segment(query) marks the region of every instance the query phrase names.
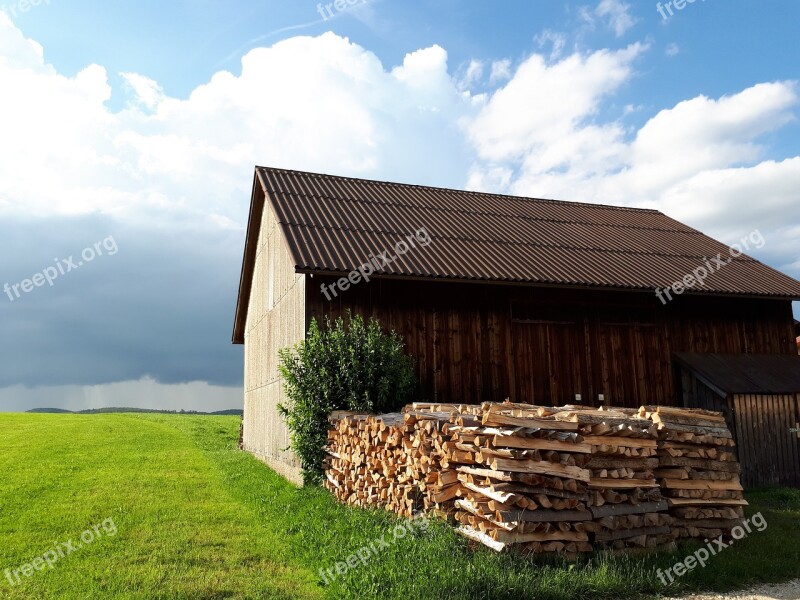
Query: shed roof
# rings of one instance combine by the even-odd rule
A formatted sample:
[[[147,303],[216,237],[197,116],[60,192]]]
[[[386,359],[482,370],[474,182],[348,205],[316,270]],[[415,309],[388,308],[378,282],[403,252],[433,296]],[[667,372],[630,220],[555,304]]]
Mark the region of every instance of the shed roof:
[[[676,353],[676,360],[688,368],[705,383],[725,394],[779,394],[800,393],[800,355],[723,354]]]
[[[655,210],[538,199],[375,181],[257,166],[236,320],[245,316],[261,212],[267,204],[274,213],[299,273],[346,274],[368,261],[370,256],[388,251],[393,260],[372,276],[506,283],[526,285],[551,285],[651,291],[671,286],[719,255],[727,264],[691,289],[691,293],[800,299],[800,282],[744,254],[731,259],[729,247]],[[401,255],[393,251],[394,245],[424,227],[432,241],[424,247],[419,245]]]

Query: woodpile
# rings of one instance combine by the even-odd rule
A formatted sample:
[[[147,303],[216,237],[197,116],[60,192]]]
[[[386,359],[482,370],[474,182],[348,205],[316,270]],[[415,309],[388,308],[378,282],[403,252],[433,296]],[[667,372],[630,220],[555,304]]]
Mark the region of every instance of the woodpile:
[[[586,467],[591,449],[577,432],[578,423],[541,415],[535,406],[505,404],[485,404],[478,410],[472,408],[465,414],[455,415],[446,430],[452,437],[451,443],[464,454],[462,463],[456,467],[461,488],[456,504],[455,520],[459,522],[458,532],[499,551],[512,545],[530,553],[554,552],[572,556],[592,550],[589,537],[592,514],[587,510],[588,484],[592,476]]]
[[[592,526],[594,547],[622,551],[670,547],[674,546],[674,536],[671,529],[672,518],[666,513],[667,505],[663,500],[654,472],[658,466],[657,451],[657,430],[652,421],[618,410],[565,408],[555,413],[556,418],[577,421],[584,442],[591,445],[591,457],[587,465],[591,474],[589,485],[589,506],[594,519]]]
[[[460,488],[454,472],[441,463],[446,457],[443,447],[442,427],[450,417],[450,413],[425,413],[421,412],[395,413],[376,416],[337,411],[329,417],[332,427],[328,434],[325,487],[344,503],[360,507],[381,506],[400,515],[410,517],[420,511],[452,513],[455,497]]]
[[[646,406],[638,410],[568,406],[556,408],[506,402],[477,405],[414,403],[399,413],[376,416],[341,412],[333,413],[328,438],[325,487],[341,501],[359,507],[381,506],[405,517],[424,512],[452,516],[460,534],[499,551],[511,547],[532,553],[556,553],[572,557],[598,548],[617,552],[646,551],[673,545],[677,537],[715,537],[728,532],[742,517],[743,498],[731,436],[720,413]]]
[[[655,471],[670,508],[670,513],[674,518],[673,529],[678,537],[711,538],[729,534],[731,529],[738,524],[744,516],[743,507],[747,505],[739,478],[740,466],[736,458],[732,436],[721,413],[702,410],[667,407],[641,407],[639,414],[651,420],[658,429],[658,452],[659,468]]]

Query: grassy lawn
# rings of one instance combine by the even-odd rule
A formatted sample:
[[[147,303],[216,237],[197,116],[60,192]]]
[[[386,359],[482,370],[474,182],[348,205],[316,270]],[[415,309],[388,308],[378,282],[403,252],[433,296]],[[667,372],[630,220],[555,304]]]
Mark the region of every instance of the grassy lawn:
[[[573,564],[551,559],[526,560],[512,555],[499,555],[479,547],[475,552],[442,523],[417,528],[396,539],[394,533],[401,521],[382,511],[357,511],[337,504],[323,489],[295,489],[251,456],[235,450],[239,418],[166,415],[7,415],[0,415],[0,598],[402,598],[406,599],[623,598],[698,590],[725,591],[752,583],[780,581],[800,576],[800,490],[775,489],[748,493],[749,514],[761,511],[769,526],[764,532],[756,532],[711,559],[706,569],[696,569],[665,589],[654,574],[689,555],[695,547],[686,545],[674,555],[627,558],[601,555]],[[58,545],[64,553],[55,563],[12,586],[5,575]],[[379,551],[371,559],[324,584],[320,575],[370,543]],[[81,542],[81,534],[104,522],[90,543]],[[75,542],[72,553],[63,550],[69,539]]]

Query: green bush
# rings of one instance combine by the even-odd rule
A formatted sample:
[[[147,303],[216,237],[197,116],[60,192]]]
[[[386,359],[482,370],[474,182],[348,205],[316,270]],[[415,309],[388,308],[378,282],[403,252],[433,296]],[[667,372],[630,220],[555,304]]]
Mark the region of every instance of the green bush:
[[[332,411],[339,410],[379,413],[396,411],[410,400],[416,386],[413,361],[404,351],[403,341],[396,332],[384,333],[378,321],[372,318],[367,325],[361,316],[348,316],[348,324],[339,318],[332,322],[326,317],[324,329],[320,329],[316,320],[312,320],[306,339],[293,348],[285,348],[279,351],[279,368],[289,402],[278,407],[291,433],[291,448],[300,459],[305,481],[310,484],[322,482],[324,450],[329,427],[328,418]]]

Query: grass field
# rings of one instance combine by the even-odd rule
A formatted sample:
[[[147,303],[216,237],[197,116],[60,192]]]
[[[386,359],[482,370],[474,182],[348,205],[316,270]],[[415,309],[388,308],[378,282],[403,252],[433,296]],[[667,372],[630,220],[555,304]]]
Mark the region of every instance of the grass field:
[[[666,589],[654,575],[657,568],[666,569],[694,550],[684,546],[676,554],[634,559],[600,556],[573,564],[552,560],[531,561],[482,549],[473,550],[443,524],[435,523],[395,539],[393,529],[401,522],[382,512],[357,511],[337,504],[323,489],[295,489],[251,456],[235,450],[239,418],[171,415],[2,415],[0,426],[0,598],[164,598],[402,598],[406,599],[621,598],[696,590],[725,591],[751,583],[780,581],[800,576],[800,490],[775,489],[750,493],[748,515],[761,511],[769,525],[713,557],[705,569],[696,569]],[[376,556],[325,585],[319,575],[370,543],[380,550]],[[53,568],[43,563],[33,559],[47,555]],[[30,578],[19,569],[32,562]]]

